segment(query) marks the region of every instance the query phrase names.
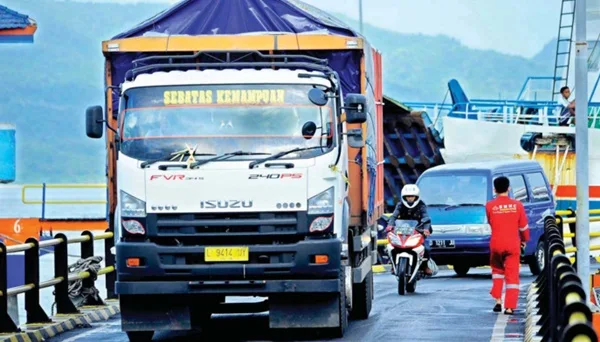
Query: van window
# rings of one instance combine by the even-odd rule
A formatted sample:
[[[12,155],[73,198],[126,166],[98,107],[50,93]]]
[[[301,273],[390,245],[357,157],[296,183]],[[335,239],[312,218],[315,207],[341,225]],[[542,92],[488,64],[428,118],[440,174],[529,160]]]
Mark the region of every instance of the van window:
[[[422,199],[428,206],[472,204],[484,206],[487,202],[489,185],[487,175],[467,174],[469,175],[433,175],[422,177],[418,182]]]
[[[528,194],[524,179],[522,175],[513,175],[508,177],[509,179],[511,189],[515,200],[518,200],[524,203],[528,202],[529,200]]]
[[[542,173],[540,171],[535,173],[530,173],[526,175],[529,184],[533,195],[533,202],[542,202],[550,200],[550,196],[548,191],[547,186]]]

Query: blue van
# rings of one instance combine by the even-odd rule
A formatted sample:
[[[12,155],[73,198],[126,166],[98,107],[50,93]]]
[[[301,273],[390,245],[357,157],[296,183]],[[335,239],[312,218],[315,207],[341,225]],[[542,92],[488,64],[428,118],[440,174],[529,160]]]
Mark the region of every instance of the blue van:
[[[429,238],[431,246],[431,256],[438,265],[451,265],[458,276],[465,276],[471,267],[489,266],[489,243],[491,230],[486,218],[485,203],[494,198],[493,179],[500,176],[507,176],[510,181],[510,197],[522,201],[527,214],[530,231],[530,240],[525,249],[525,256],[521,262],[528,264],[533,275],[538,275],[544,266],[543,233],[544,217],[555,215],[555,203],[550,185],[541,166],[537,161],[513,160],[470,163],[455,163],[442,165],[426,170],[417,181],[421,194],[421,198],[427,206],[432,222],[433,233]]]

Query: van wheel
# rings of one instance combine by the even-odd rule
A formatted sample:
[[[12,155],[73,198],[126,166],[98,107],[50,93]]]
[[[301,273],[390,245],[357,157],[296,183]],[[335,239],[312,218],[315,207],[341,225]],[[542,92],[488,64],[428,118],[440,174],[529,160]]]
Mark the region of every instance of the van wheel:
[[[536,247],[535,254],[529,258],[528,263],[531,273],[536,276],[539,275],[544,268],[545,260],[545,256],[544,241],[539,241]]]
[[[455,272],[459,277],[463,277],[466,276],[470,268],[470,266],[463,264],[456,264],[452,266]]]

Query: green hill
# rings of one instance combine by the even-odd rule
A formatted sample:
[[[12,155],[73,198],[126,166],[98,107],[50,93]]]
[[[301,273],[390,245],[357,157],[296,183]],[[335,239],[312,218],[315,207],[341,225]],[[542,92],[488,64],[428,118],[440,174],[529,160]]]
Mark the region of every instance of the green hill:
[[[167,6],[152,4],[131,4],[127,5],[99,3],[61,2],[45,0],[13,0],[2,2],[7,6],[34,17],[40,25],[33,45],[0,45],[0,78],[4,85],[0,94],[0,122],[17,123],[17,182],[103,182],[105,173],[104,142],[86,138],[84,126],[84,112],[88,105],[103,104],[103,59],[100,42],[132,27],[162,10]],[[526,77],[532,75],[545,75],[551,72],[553,59],[549,59],[547,54],[541,54],[531,60],[490,51],[473,50],[448,37],[401,34],[365,25],[365,34],[384,55],[384,92],[402,101],[441,101],[446,93],[446,84],[451,77],[459,80],[470,98],[496,98],[500,95],[505,98],[514,98]],[[355,27],[357,23],[342,18]]]

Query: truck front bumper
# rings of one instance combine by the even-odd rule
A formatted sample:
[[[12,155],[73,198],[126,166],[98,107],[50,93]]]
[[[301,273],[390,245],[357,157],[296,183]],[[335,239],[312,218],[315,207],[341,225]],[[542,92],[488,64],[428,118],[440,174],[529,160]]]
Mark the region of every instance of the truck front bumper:
[[[204,261],[204,246],[161,246],[148,242],[118,242],[117,247],[117,275],[116,290],[118,294],[201,293],[268,293],[317,291],[332,292],[338,291],[338,281],[341,263],[341,242],[337,239],[325,239],[321,240],[306,240],[291,244],[273,245],[249,245],[250,262],[231,262],[209,263]],[[318,265],[314,260],[314,255],[328,255],[328,263]],[[126,261],[131,258],[139,258],[140,266],[129,267]]]
[[[340,288],[339,279],[311,280],[269,280],[237,281],[116,281],[116,292],[121,295],[138,295],[142,294],[149,295],[174,294],[213,294],[243,296],[267,296],[271,294],[298,293],[338,293]]]

